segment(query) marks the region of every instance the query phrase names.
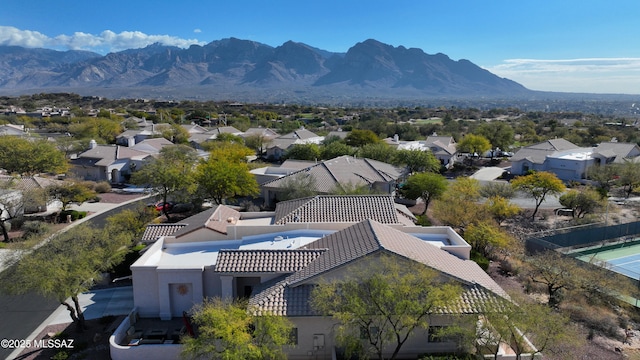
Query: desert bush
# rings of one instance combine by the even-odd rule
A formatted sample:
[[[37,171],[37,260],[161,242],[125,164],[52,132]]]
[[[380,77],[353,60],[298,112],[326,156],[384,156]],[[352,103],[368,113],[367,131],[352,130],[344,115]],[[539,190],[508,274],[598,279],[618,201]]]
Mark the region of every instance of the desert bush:
[[[27,221],[22,225],[21,229],[24,233],[23,237],[36,236],[46,234],[50,229],[49,225],[43,222],[39,221]]]
[[[110,184],[108,182],[104,181],[95,184],[94,189],[97,193],[106,193],[111,192],[112,189]]]
[[[564,309],[571,318],[572,320],[583,323],[588,328],[607,337],[622,341],[623,337],[620,328],[618,316],[607,309],[600,307],[589,306],[588,304],[582,303],[572,303],[564,305]]]

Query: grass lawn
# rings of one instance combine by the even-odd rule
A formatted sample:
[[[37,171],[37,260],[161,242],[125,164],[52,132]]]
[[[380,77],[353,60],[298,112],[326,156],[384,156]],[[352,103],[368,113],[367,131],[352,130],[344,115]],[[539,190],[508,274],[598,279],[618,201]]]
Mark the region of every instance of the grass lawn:
[[[429,119],[419,119],[415,120],[415,124],[418,125],[440,124],[442,124],[442,119],[438,118],[431,118]]]

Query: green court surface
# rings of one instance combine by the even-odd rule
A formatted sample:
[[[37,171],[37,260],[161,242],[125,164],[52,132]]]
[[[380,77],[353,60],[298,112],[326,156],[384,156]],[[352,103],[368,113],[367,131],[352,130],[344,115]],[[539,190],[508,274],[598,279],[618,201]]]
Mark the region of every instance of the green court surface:
[[[632,245],[625,244],[621,244],[614,246],[608,246],[599,251],[599,249],[592,249],[579,253],[584,254],[577,257],[575,257],[579,259],[587,262],[594,257],[602,261],[607,261],[624,257],[640,254],[640,244],[636,242]]]
[[[640,243],[635,241],[628,242],[596,248],[592,248],[584,251],[579,252],[579,255],[575,257],[583,261],[601,265],[615,272],[619,273],[636,280],[640,280]]]

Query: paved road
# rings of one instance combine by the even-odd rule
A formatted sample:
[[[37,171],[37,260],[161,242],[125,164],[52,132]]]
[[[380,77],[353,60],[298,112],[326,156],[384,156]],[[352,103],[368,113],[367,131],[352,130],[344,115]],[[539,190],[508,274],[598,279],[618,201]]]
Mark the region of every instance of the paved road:
[[[42,296],[32,293],[18,296],[5,294],[0,291],[0,339],[28,339],[31,334],[60,306],[59,302],[51,299],[43,298]],[[101,227],[105,225],[107,217],[112,215],[125,209],[134,209],[139,201],[145,203],[146,199],[139,199],[138,201],[119,206],[111,204],[93,204],[97,208],[90,211],[100,210],[102,212],[86,220],[91,226]],[[0,348],[0,358],[7,358],[12,353],[14,349],[4,349]]]
[[[28,294],[17,296],[12,296],[0,293],[0,339],[27,339],[32,332],[54,311],[59,307],[59,302],[50,299],[46,299],[36,294]],[[6,358],[12,353],[14,349],[8,349],[0,348],[0,358]]]

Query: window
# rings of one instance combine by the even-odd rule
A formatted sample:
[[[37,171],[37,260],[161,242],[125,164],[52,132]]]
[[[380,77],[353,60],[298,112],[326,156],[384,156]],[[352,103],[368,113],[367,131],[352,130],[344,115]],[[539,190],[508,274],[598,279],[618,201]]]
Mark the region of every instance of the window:
[[[289,336],[291,345],[298,345],[298,328],[294,328],[296,327],[292,328]]]

